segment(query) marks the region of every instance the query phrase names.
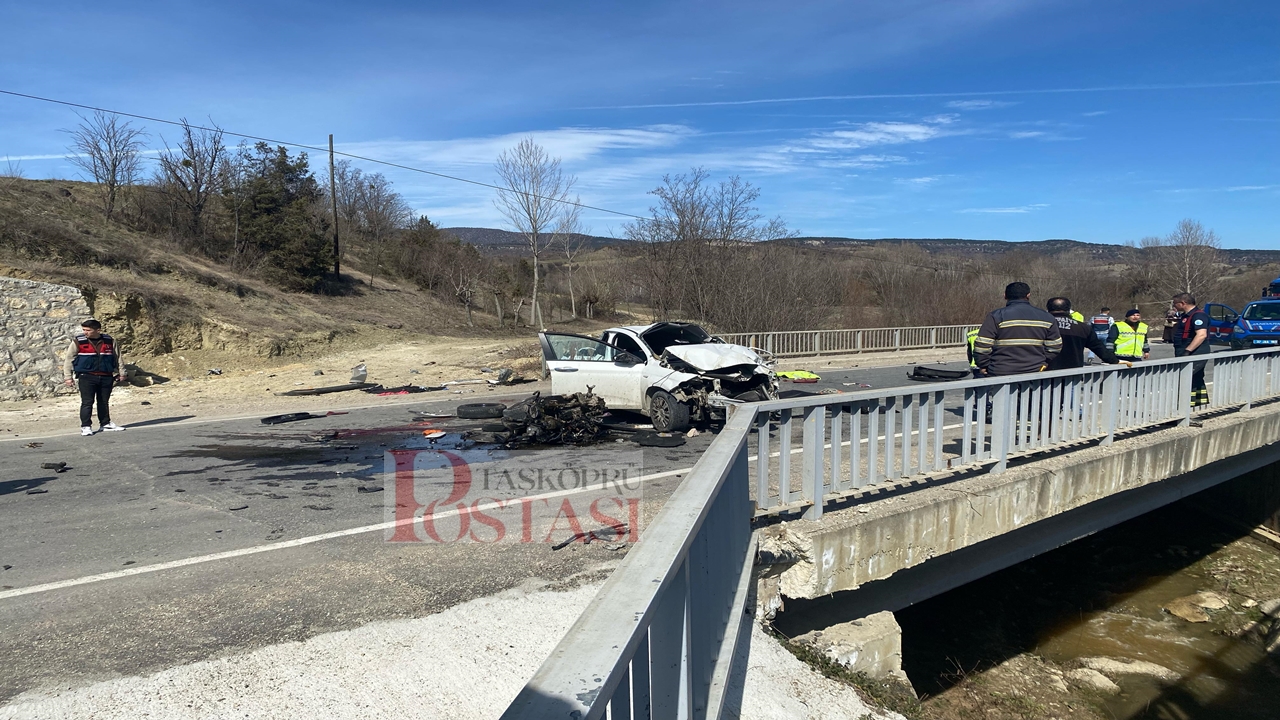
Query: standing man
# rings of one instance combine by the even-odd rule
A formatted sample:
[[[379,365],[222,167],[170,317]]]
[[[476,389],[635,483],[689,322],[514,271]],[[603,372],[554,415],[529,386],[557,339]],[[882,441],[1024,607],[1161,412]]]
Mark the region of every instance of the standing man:
[[[1164,326],[1162,333],[1162,341],[1171,344],[1173,339],[1174,330],[1178,323],[1179,317],[1179,312],[1175,309],[1171,308],[1166,311]]]
[[[101,332],[101,322],[91,318],[81,323],[82,332],[73,339],[67,351],[63,366],[64,382],[69,387],[77,383],[81,397],[80,417],[82,437],[94,434],[91,424],[93,407],[96,400],[99,423],[101,431],[121,431],[125,429],[110,420],[109,399],[116,379],[124,382],[126,375],[118,347],[112,337]]]
[[[1123,321],[1116,323],[1110,328],[1105,346],[1123,360],[1136,361],[1149,359],[1150,347],[1148,336],[1148,326],[1141,321],[1141,315],[1139,309],[1135,308],[1127,311]]]
[[[1208,340],[1209,316],[1198,308],[1196,298],[1189,293],[1181,293],[1173,296],[1173,307],[1179,311],[1179,317],[1173,333],[1175,357],[1194,356],[1208,356],[1212,351]],[[1208,405],[1209,399],[1205,377],[1208,360],[1204,359],[1193,363],[1191,397],[1192,408]]]
[[[1111,327],[1114,325],[1115,321],[1111,314],[1111,309],[1105,306],[1100,309],[1099,313],[1089,318],[1089,325],[1093,332],[1098,336],[1099,340],[1105,343]],[[1091,361],[1097,355],[1089,351],[1085,353],[1086,361]]]
[[[983,322],[974,344],[974,353],[979,371],[986,376],[1001,376],[1040,372],[1062,351],[1062,341],[1056,318],[1030,304],[1030,286],[1022,282],[1013,282],[1005,288],[1006,306],[992,311]]]
[[[1046,307],[1049,313],[1054,317],[1062,341],[1062,351],[1048,363],[1047,370],[1056,370],[1085,367],[1084,353],[1087,348],[1106,364],[1116,364],[1121,361],[1096,334],[1092,327],[1071,317],[1071,301],[1064,297],[1054,297],[1047,302]]]

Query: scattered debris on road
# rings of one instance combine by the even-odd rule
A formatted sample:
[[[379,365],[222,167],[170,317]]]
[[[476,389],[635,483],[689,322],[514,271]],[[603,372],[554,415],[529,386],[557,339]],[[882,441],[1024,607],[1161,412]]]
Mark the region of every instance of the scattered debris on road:
[[[58,473],[64,472],[67,468],[67,462],[52,462],[42,463],[40,467],[43,469],[53,470]]]
[[[381,492],[385,489],[381,486],[374,486],[362,485],[357,487],[357,493],[374,493]]]
[[[542,397],[540,393],[534,393],[531,397],[495,413],[493,409],[502,405],[495,403],[481,403],[458,406],[458,417],[476,419],[502,419],[502,431],[495,423],[475,431],[464,433],[464,439],[501,444],[509,448],[532,445],[583,445],[598,442],[606,438],[610,432],[603,421],[607,411],[604,401],[598,396],[588,393],[579,393]]]
[[[651,447],[670,448],[682,446],[686,441],[686,435],[678,432],[658,432],[651,430],[644,430],[635,432],[631,440],[642,447]]]
[[[237,511],[241,510],[246,509],[250,506],[246,505],[240,505],[242,506],[238,506],[229,508],[229,511]]]
[[[297,412],[293,413],[289,413],[262,418],[260,422],[266,425],[273,425],[304,420],[324,417],[326,416],[305,412]]]
[[[552,550],[559,550],[578,540],[582,540],[584,544],[589,544],[594,540],[610,540],[621,538],[628,530],[628,526],[625,522],[621,524],[597,529],[584,533],[576,533],[568,538],[552,546]],[[624,542],[604,546],[608,549],[613,550],[625,547],[626,543]]]
[[[456,409],[456,414],[459,419],[496,419],[503,418],[506,406],[500,403],[469,403],[460,405]]]
[[[273,393],[277,396],[307,396],[318,395],[359,390],[381,386],[375,383],[369,383],[361,381],[340,385],[309,388],[301,388],[284,392]]]
[[[48,490],[44,488],[31,488],[26,491],[26,494],[31,495],[39,494],[43,494],[48,492]]]
[[[24,448],[29,448],[34,449],[39,448],[43,446],[43,442],[30,442],[23,445]]]

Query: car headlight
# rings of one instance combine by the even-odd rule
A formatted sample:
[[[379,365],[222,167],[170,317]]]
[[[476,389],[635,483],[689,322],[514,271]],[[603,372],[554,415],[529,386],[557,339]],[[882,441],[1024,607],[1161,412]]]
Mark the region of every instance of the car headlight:
[[[1243,334],[1247,331],[1238,325],[1232,329],[1233,334]]]

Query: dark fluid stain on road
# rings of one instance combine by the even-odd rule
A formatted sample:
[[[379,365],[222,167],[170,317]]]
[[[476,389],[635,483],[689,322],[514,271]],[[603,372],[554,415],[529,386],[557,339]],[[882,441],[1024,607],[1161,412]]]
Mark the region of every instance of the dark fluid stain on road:
[[[1152,662],[1173,669],[1183,679],[1169,685],[1137,674],[1114,678],[1123,692],[1099,699],[1104,715],[1120,719],[1271,720],[1280,717],[1280,658],[1269,657],[1257,641],[1229,636],[1216,622],[1192,624],[1170,616],[1161,609],[1172,600],[1203,590],[1226,592],[1223,580],[1208,571],[1231,543],[1233,554],[1241,544],[1265,577],[1280,565],[1275,550],[1242,538],[1241,532],[1205,517],[1193,497],[894,613],[903,629],[904,668],[921,695],[933,695],[948,689],[966,675],[989,668],[1021,653],[1033,653],[1066,667],[1085,657],[1114,657]],[[1222,612],[1248,617],[1238,601]]]

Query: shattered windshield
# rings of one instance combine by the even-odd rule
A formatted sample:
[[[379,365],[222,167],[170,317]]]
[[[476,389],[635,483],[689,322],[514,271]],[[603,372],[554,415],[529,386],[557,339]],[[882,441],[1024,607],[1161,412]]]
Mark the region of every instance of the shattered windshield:
[[[661,355],[668,347],[676,345],[692,345],[716,342],[714,338],[698,325],[683,323],[660,323],[644,333],[642,337],[656,355]]]
[[[1243,318],[1247,320],[1256,320],[1271,321],[1280,320],[1280,303],[1262,303],[1249,306],[1243,314]]]

